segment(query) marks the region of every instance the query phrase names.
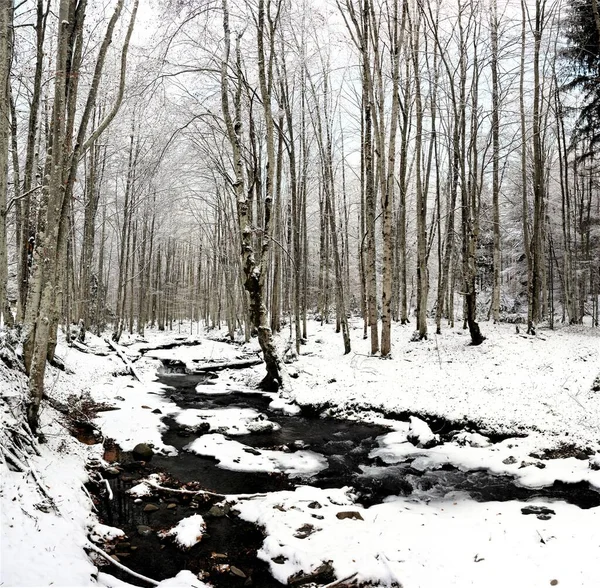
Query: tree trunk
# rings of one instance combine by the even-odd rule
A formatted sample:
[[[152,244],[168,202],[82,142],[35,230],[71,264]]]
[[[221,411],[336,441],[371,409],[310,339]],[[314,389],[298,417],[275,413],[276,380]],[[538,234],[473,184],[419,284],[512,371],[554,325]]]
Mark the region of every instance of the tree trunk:
[[[13,317],[7,295],[8,268],[7,257],[7,232],[6,227],[8,167],[9,155],[9,138],[11,133],[10,94],[9,78],[12,56],[13,43],[12,26],[12,3],[5,1],[0,6],[0,327],[3,323],[11,327],[13,323]]]
[[[257,263],[253,245],[253,231],[249,221],[249,208],[245,187],[240,140],[240,127],[235,125],[230,111],[229,84],[230,33],[227,0],[223,0],[224,54],[221,67],[221,103],[227,134],[232,150],[235,178],[234,189],[237,207],[238,225],[241,235],[241,259],[245,279],[244,286],[249,296],[249,310],[251,321],[258,332],[258,339],[266,364],[267,374],[262,383],[263,387],[271,389],[281,387],[282,381],[280,361],[272,340],[272,333],[268,325],[267,312],[263,300],[266,269],[263,264],[266,258],[265,254],[268,250],[270,235],[273,175],[275,169],[274,160],[273,125],[270,102],[271,96],[265,69],[264,46],[264,0],[259,0],[258,29],[259,71],[261,90],[267,122],[267,144],[269,168],[266,189],[261,263]],[[240,93],[236,91],[235,112],[237,121],[241,121]],[[236,51],[238,58],[237,83],[241,83],[239,61],[239,42]]]

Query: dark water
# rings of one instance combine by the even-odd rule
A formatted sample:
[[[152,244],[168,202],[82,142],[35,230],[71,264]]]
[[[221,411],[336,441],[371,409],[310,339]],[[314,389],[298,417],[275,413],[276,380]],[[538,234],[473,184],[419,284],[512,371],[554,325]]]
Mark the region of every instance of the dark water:
[[[167,388],[164,393],[183,409],[251,408],[265,414],[269,420],[279,424],[281,429],[232,437],[251,448],[293,451],[308,449],[326,457],[329,467],[313,476],[291,478],[281,473],[237,472],[220,468],[214,459],[186,452],[183,448],[202,434],[181,426],[171,419],[163,419],[170,429],[162,435],[164,442],[177,448],[179,454],[175,457],[156,456],[147,464],[133,461],[129,455],[117,455],[124,471],[110,481],[114,497],[112,501],[103,500],[98,503],[104,522],[122,528],[129,537],[114,548],[124,564],[141,573],[158,580],[174,576],[182,569],[207,572],[207,581],[217,587],[256,586],[267,588],[281,585],[270,576],[266,564],[255,557],[263,539],[261,531],[231,514],[213,516],[210,509],[219,499],[159,492],[136,503],[125,491],[151,472],[168,472],[169,480],[165,483],[177,487],[189,482],[218,494],[261,493],[293,488],[300,483],[325,488],[353,486],[362,504],[368,506],[381,502],[388,495],[402,495],[428,501],[455,491],[478,501],[529,500],[535,498],[562,499],[586,508],[600,505],[600,494],[585,484],[556,484],[549,488],[534,490],[518,487],[510,477],[492,475],[482,471],[464,472],[450,466],[424,472],[411,468],[411,458],[398,465],[386,465],[368,457],[371,450],[378,446],[377,437],[389,431],[384,427],[349,421],[320,418],[309,410],[294,416],[269,410],[270,397],[261,394],[235,391],[224,395],[205,395],[196,393],[196,385],[201,381],[208,384],[215,375],[194,376],[182,374],[180,365],[172,360],[158,376]],[[155,531],[169,528],[183,518],[196,513],[201,514],[207,523],[207,533],[199,544],[188,550],[179,549],[168,539],[161,539]],[[143,509],[149,502],[158,506],[158,510],[147,514]],[[139,524],[151,527],[150,535],[140,535]],[[132,578],[122,574],[122,579],[137,584]]]

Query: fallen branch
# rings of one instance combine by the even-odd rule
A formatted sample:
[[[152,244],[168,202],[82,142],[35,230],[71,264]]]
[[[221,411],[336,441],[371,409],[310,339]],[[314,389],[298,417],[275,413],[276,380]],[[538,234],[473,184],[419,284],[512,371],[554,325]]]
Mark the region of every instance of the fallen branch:
[[[160,585],[158,581],[152,579],[142,575],[134,571],[117,561],[107,553],[98,547],[94,544],[88,541],[84,547],[99,554],[108,561],[123,571],[131,575],[136,578],[144,581],[152,585],[156,586]]]
[[[147,479],[141,481],[156,490],[158,490],[189,495],[198,495],[202,494],[220,498],[225,498],[225,495],[216,493],[206,490],[200,490],[196,491],[184,489],[169,488],[160,485]],[[229,497],[237,500],[267,497],[267,493],[256,493],[254,494],[246,494],[230,495]]]
[[[196,491],[184,489],[168,488],[146,479],[142,481],[144,483],[153,488],[157,490],[189,495],[198,495],[202,494],[220,498],[226,497],[222,494],[219,494],[205,490],[200,490]]]
[[[331,588],[338,587],[345,583],[346,583],[355,579],[357,575],[357,573],[355,573],[342,579],[336,580],[333,582],[325,585],[320,588]]]
[[[131,362],[127,357],[123,350],[118,347],[114,342],[107,338],[105,340],[110,347],[115,351],[120,358],[125,364],[128,369],[129,373],[136,378],[139,382],[143,383],[143,379]]]

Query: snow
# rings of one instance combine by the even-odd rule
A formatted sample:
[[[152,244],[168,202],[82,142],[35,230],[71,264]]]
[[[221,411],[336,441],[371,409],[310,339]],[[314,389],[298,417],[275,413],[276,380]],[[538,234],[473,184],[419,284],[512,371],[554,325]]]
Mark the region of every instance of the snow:
[[[193,573],[188,570],[181,570],[174,578],[170,578],[162,581],[157,584],[157,588],[211,588],[209,585],[199,580]],[[98,585],[110,588],[137,588],[137,586],[118,579],[106,573],[98,573]]]
[[[271,421],[263,414],[255,410],[249,408],[245,409],[233,408],[211,409],[187,409],[177,414],[175,418],[176,422],[182,425],[195,428],[204,423],[209,425],[209,430],[230,435],[244,435],[254,432],[273,430],[279,430],[279,425]]]
[[[300,377],[291,381],[290,399],[301,405],[333,405],[335,413],[344,415],[373,410],[389,413],[441,417],[456,423],[468,422],[477,423],[484,433],[510,434],[540,432],[547,446],[556,446],[562,442],[598,448],[600,424],[599,395],[592,390],[592,384],[600,369],[600,329],[579,326],[540,331],[541,335],[534,337],[516,334],[513,325],[480,323],[487,340],[480,346],[469,346],[468,332],[458,328],[444,330],[441,335],[430,334],[428,341],[410,342],[411,327],[394,324],[392,331],[393,343],[391,360],[370,356],[370,341],[362,339],[362,323],[355,321],[351,330],[352,352],[344,356],[341,337],[331,325],[312,324],[311,334],[294,367]]]
[[[158,588],[211,588],[206,584],[199,580],[188,570],[182,570],[173,578],[162,581],[158,584]]]
[[[91,526],[89,531],[89,535],[91,539],[98,542],[109,541],[114,539],[125,535],[125,533],[120,529],[97,522]]]
[[[485,470],[497,475],[508,475],[514,477],[522,487],[539,488],[552,485],[556,480],[570,483],[587,482],[600,490],[600,471],[595,471],[592,466],[596,459],[595,455],[589,460],[572,457],[550,460],[542,460],[531,456],[542,444],[543,438],[537,433],[524,438],[509,438],[495,444],[462,446],[458,442],[466,437],[457,435],[457,440],[429,449],[421,449],[406,441],[404,433],[394,432],[379,438],[380,447],[371,452],[371,457],[378,457],[388,464],[397,464],[412,456],[411,467],[416,470],[437,469],[446,464],[451,464],[465,471]]]
[[[164,536],[170,536],[174,537],[176,542],[184,548],[188,548],[192,547],[201,541],[206,529],[206,525],[202,516],[198,514],[179,520],[178,524],[162,534]]]
[[[407,438],[410,442],[419,447],[426,447],[439,441],[439,435],[434,434],[426,422],[419,418],[414,416],[410,416],[409,421],[410,423]]]
[[[77,441],[62,424],[63,416],[46,404],[42,406],[40,429],[47,441],[37,446],[40,455],[28,456],[25,473],[13,471],[0,459],[0,550],[0,586],[133,586],[98,571],[97,566],[85,550],[89,538],[100,541],[114,539],[122,530],[100,524],[93,512],[93,505],[82,485],[89,479],[85,467],[91,460],[102,462],[102,445],[85,445]],[[150,410],[141,408],[141,404],[157,402],[152,408],[165,405],[156,393],[160,390],[148,375],[156,372],[156,363],[144,362],[139,367],[149,380],[143,384],[133,384],[129,377],[114,377],[112,372],[122,370],[124,363],[113,356],[104,357],[81,353],[65,346],[62,336],[56,351],[68,368],[65,372],[47,366],[45,388],[55,401],[72,405],[87,395],[109,404],[120,404],[114,396],[130,397],[124,403],[129,417],[122,418],[123,411],[101,412],[98,421],[105,435],[110,430],[126,443],[128,438],[155,441],[157,448],[165,448],[160,437],[160,421],[157,415],[149,416]],[[17,417],[27,389],[26,381],[23,375],[9,369],[0,360],[0,439],[7,428],[19,425]],[[159,585],[207,587],[189,572],[182,571],[177,578]],[[87,334],[92,346],[106,352],[108,347],[102,340]],[[49,500],[39,489],[33,478],[38,479]]]
[[[522,515],[522,502],[494,502],[480,503],[469,500],[433,500],[427,503],[392,497],[382,504],[366,509],[354,504],[351,495],[345,489],[325,490],[300,486],[294,491],[280,492],[240,502],[237,507],[242,518],[264,526],[267,536],[258,556],[268,563],[275,578],[284,584],[293,574],[315,570],[323,561],[330,561],[338,578],[356,574],[359,581],[377,581],[384,586],[391,586],[395,582],[405,588],[418,588],[442,585],[448,588],[502,588],[508,586],[523,588],[546,588],[554,578],[562,585],[591,588],[600,585],[600,567],[597,562],[600,545],[600,509],[583,510],[562,502],[535,501],[535,505],[546,505],[557,513],[548,520],[540,520],[533,515]],[[298,529],[311,523],[316,529],[306,538],[296,537]],[[357,512],[362,520],[354,518],[337,519],[337,514],[345,511]],[[321,508],[313,508],[316,501]]]
[[[298,405],[291,403],[287,400],[283,398],[278,397],[273,399],[269,405],[269,409],[276,411],[282,411],[284,414],[293,415],[301,413],[301,409]]]
[[[280,472],[285,473],[292,477],[313,475],[326,468],[329,463],[323,456],[311,451],[303,450],[291,453],[281,451],[250,448],[246,445],[227,438],[220,434],[208,434],[200,437],[187,446],[185,450],[204,456],[209,456],[217,459],[221,468],[235,471],[260,472]]]
[[[463,330],[450,328],[426,341],[409,343],[412,328],[393,325],[393,359],[372,358],[358,322],[351,331],[353,351],[344,357],[342,342],[332,325],[309,324],[309,338],[293,367],[296,376],[282,395],[271,395],[270,409],[293,414],[303,406],[327,406],[327,414],[391,425],[391,432],[381,437],[371,455],[393,468],[409,459],[414,470],[438,470],[449,464],[467,472],[481,471],[513,477],[517,485],[530,488],[550,486],[556,481],[585,482],[600,490],[600,395],[591,388],[600,370],[600,329],[565,327],[532,337],[516,334],[512,325],[480,324],[487,338],[481,346],[471,347]],[[556,511],[547,521],[521,512],[524,502],[477,502],[456,491],[442,496],[420,491],[409,497],[392,496],[368,509],[356,503],[350,488],[320,489],[302,485],[295,490],[250,497],[228,497],[243,518],[263,527],[266,535],[260,554],[280,582],[330,561],[337,578],[352,576],[388,587],[395,582],[406,588],[449,587],[534,588],[552,585],[591,588],[600,587],[600,507],[584,509],[562,501],[537,500],[533,503]],[[172,455],[176,451],[162,440],[165,415],[190,428],[208,422],[211,432],[196,439],[186,449],[217,459],[219,467],[241,471],[282,472],[305,481],[328,464],[323,456],[308,450],[290,452],[252,448],[242,443],[243,436],[272,423],[259,412],[244,408],[221,411],[180,410],[154,376],[162,358],[178,359],[191,367],[199,362],[235,360],[256,352],[256,342],[239,347],[204,338],[196,346],[138,354],[142,348],[175,340],[172,333],[147,332],[145,341],[125,337],[126,351],[142,381],[123,375],[124,362],[113,354],[105,357],[83,354],[60,343],[57,351],[72,374],[48,367],[46,389],[54,400],[70,405],[86,396],[117,409],[99,412],[94,424],[127,452],[140,442],[151,444],[156,452]],[[110,576],[110,566],[100,572],[84,548],[90,539],[100,542],[114,540],[122,530],[100,524],[82,484],[87,481],[86,464],[93,460],[102,464],[102,445],[81,445],[61,424],[63,416],[45,403],[40,427],[48,442],[38,446],[40,455],[28,456],[24,473],[12,471],[0,460],[1,538],[0,586],[133,586]],[[25,378],[0,363],[0,436],[15,425],[26,387]],[[245,370],[223,370],[216,382],[198,385],[198,395],[250,391],[264,375],[264,365]],[[202,536],[203,522],[195,515],[178,523],[170,532],[184,546]],[[160,585],[207,587],[186,569]],[[462,430],[452,437],[443,435],[437,446],[435,419],[444,419]],[[565,450],[566,458],[546,459],[545,450]],[[87,336],[91,347],[108,351],[105,341]],[[132,490],[136,497],[149,492],[149,484],[141,483]],[[38,488],[33,477],[37,478],[49,499]],[[338,519],[340,512],[356,514]]]
[[[146,443],[152,446],[154,451],[170,455],[176,455],[176,449],[163,443],[161,433],[168,429],[161,420],[162,416],[174,413],[179,410],[175,404],[160,395],[163,386],[155,382],[140,383],[125,376],[120,376],[110,383],[94,387],[91,394],[93,399],[98,402],[107,402],[114,401],[116,410],[101,412],[97,418],[96,423],[106,437],[112,438],[125,451],[130,451],[139,443]]]
[[[0,497],[2,504],[0,515],[1,538],[0,583],[6,586],[44,586],[52,583],[57,586],[81,586],[90,584],[90,580],[96,569],[83,550],[86,543],[88,526],[92,526],[91,503],[80,487],[85,480],[80,453],[76,444],[65,439],[64,453],[54,452],[51,447],[41,445],[41,455],[29,459],[32,470],[37,471],[43,487],[49,494],[55,506],[46,499],[31,482],[31,475],[14,472],[2,465],[0,480]]]

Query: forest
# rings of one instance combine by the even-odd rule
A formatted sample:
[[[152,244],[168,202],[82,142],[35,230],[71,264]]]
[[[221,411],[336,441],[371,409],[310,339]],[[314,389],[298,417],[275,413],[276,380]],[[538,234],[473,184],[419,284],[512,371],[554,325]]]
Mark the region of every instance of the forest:
[[[40,480],[49,455],[79,455],[74,472],[90,472],[90,459],[71,447],[86,429],[94,430],[106,479],[84,490],[97,507],[100,523],[72,549],[112,558],[117,536],[95,496],[117,493],[128,461],[140,443],[149,445],[151,462],[182,452],[215,458],[223,470],[265,471],[286,477],[281,487],[255,485],[262,506],[235,498],[236,517],[293,550],[294,536],[310,537],[314,551],[294,558],[265,541],[257,557],[271,562],[265,578],[243,559],[223,571],[200,556],[191,580],[183,564],[154,571],[147,562],[131,568],[155,576],[162,586],[298,585],[321,586],[434,586],[443,575],[380,566],[383,550],[359,566],[361,547],[349,563],[342,553],[323,560],[311,523],[284,537],[270,513],[282,492],[305,493],[310,504],[347,506],[350,519],[364,518],[407,484],[426,488],[411,466],[388,488],[389,467],[422,461],[425,473],[443,466],[512,478],[499,500],[486,478],[467,519],[496,500],[564,502],[574,521],[599,515],[600,265],[600,84],[600,5],[594,0],[2,0],[0,8],[0,401],[0,466],[12,476],[0,495],[5,504],[21,475],[53,510],[57,500]],[[237,436],[297,427],[310,437],[315,415],[357,425],[327,433],[353,443],[361,433],[372,442],[342,476],[325,482],[323,471],[337,471],[327,449],[310,440],[281,437],[290,458],[253,454],[252,444],[237,455]],[[233,481],[187,487],[170,462],[162,466],[173,478],[135,469],[133,478],[167,505],[167,491],[204,497],[206,509],[223,508],[211,498],[252,492]],[[307,419],[303,426],[274,421],[264,406],[234,397],[229,421],[213,414],[224,406],[191,407],[190,384],[174,376],[193,378],[199,395],[211,396],[204,378],[213,378],[215,390],[261,392],[285,418]],[[82,559],[70,585],[126,586],[134,571],[115,578],[89,571]],[[443,567],[457,587],[493,585],[472,574]],[[191,549],[185,538],[207,526],[167,531],[164,520],[158,535]],[[513,587],[557,585],[534,569]],[[582,535],[577,544],[562,543],[562,550],[600,547],[600,534]],[[600,586],[598,572],[587,566],[572,586]],[[6,585],[33,585],[41,579],[18,572],[5,576]],[[25,535],[3,541],[3,558],[9,558]],[[191,433],[206,433],[181,448],[171,437]],[[345,483],[356,489],[362,501],[336,494]],[[155,399],[171,386],[177,392],[171,403]],[[471,483],[451,479],[453,490],[471,492]],[[119,405],[130,386],[135,410]],[[505,523],[518,537],[523,523]],[[578,484],[573,495],[556,484]],[[108,444],[121,457],[107,459]],[[337,544],[335,532],[323,545]]]

